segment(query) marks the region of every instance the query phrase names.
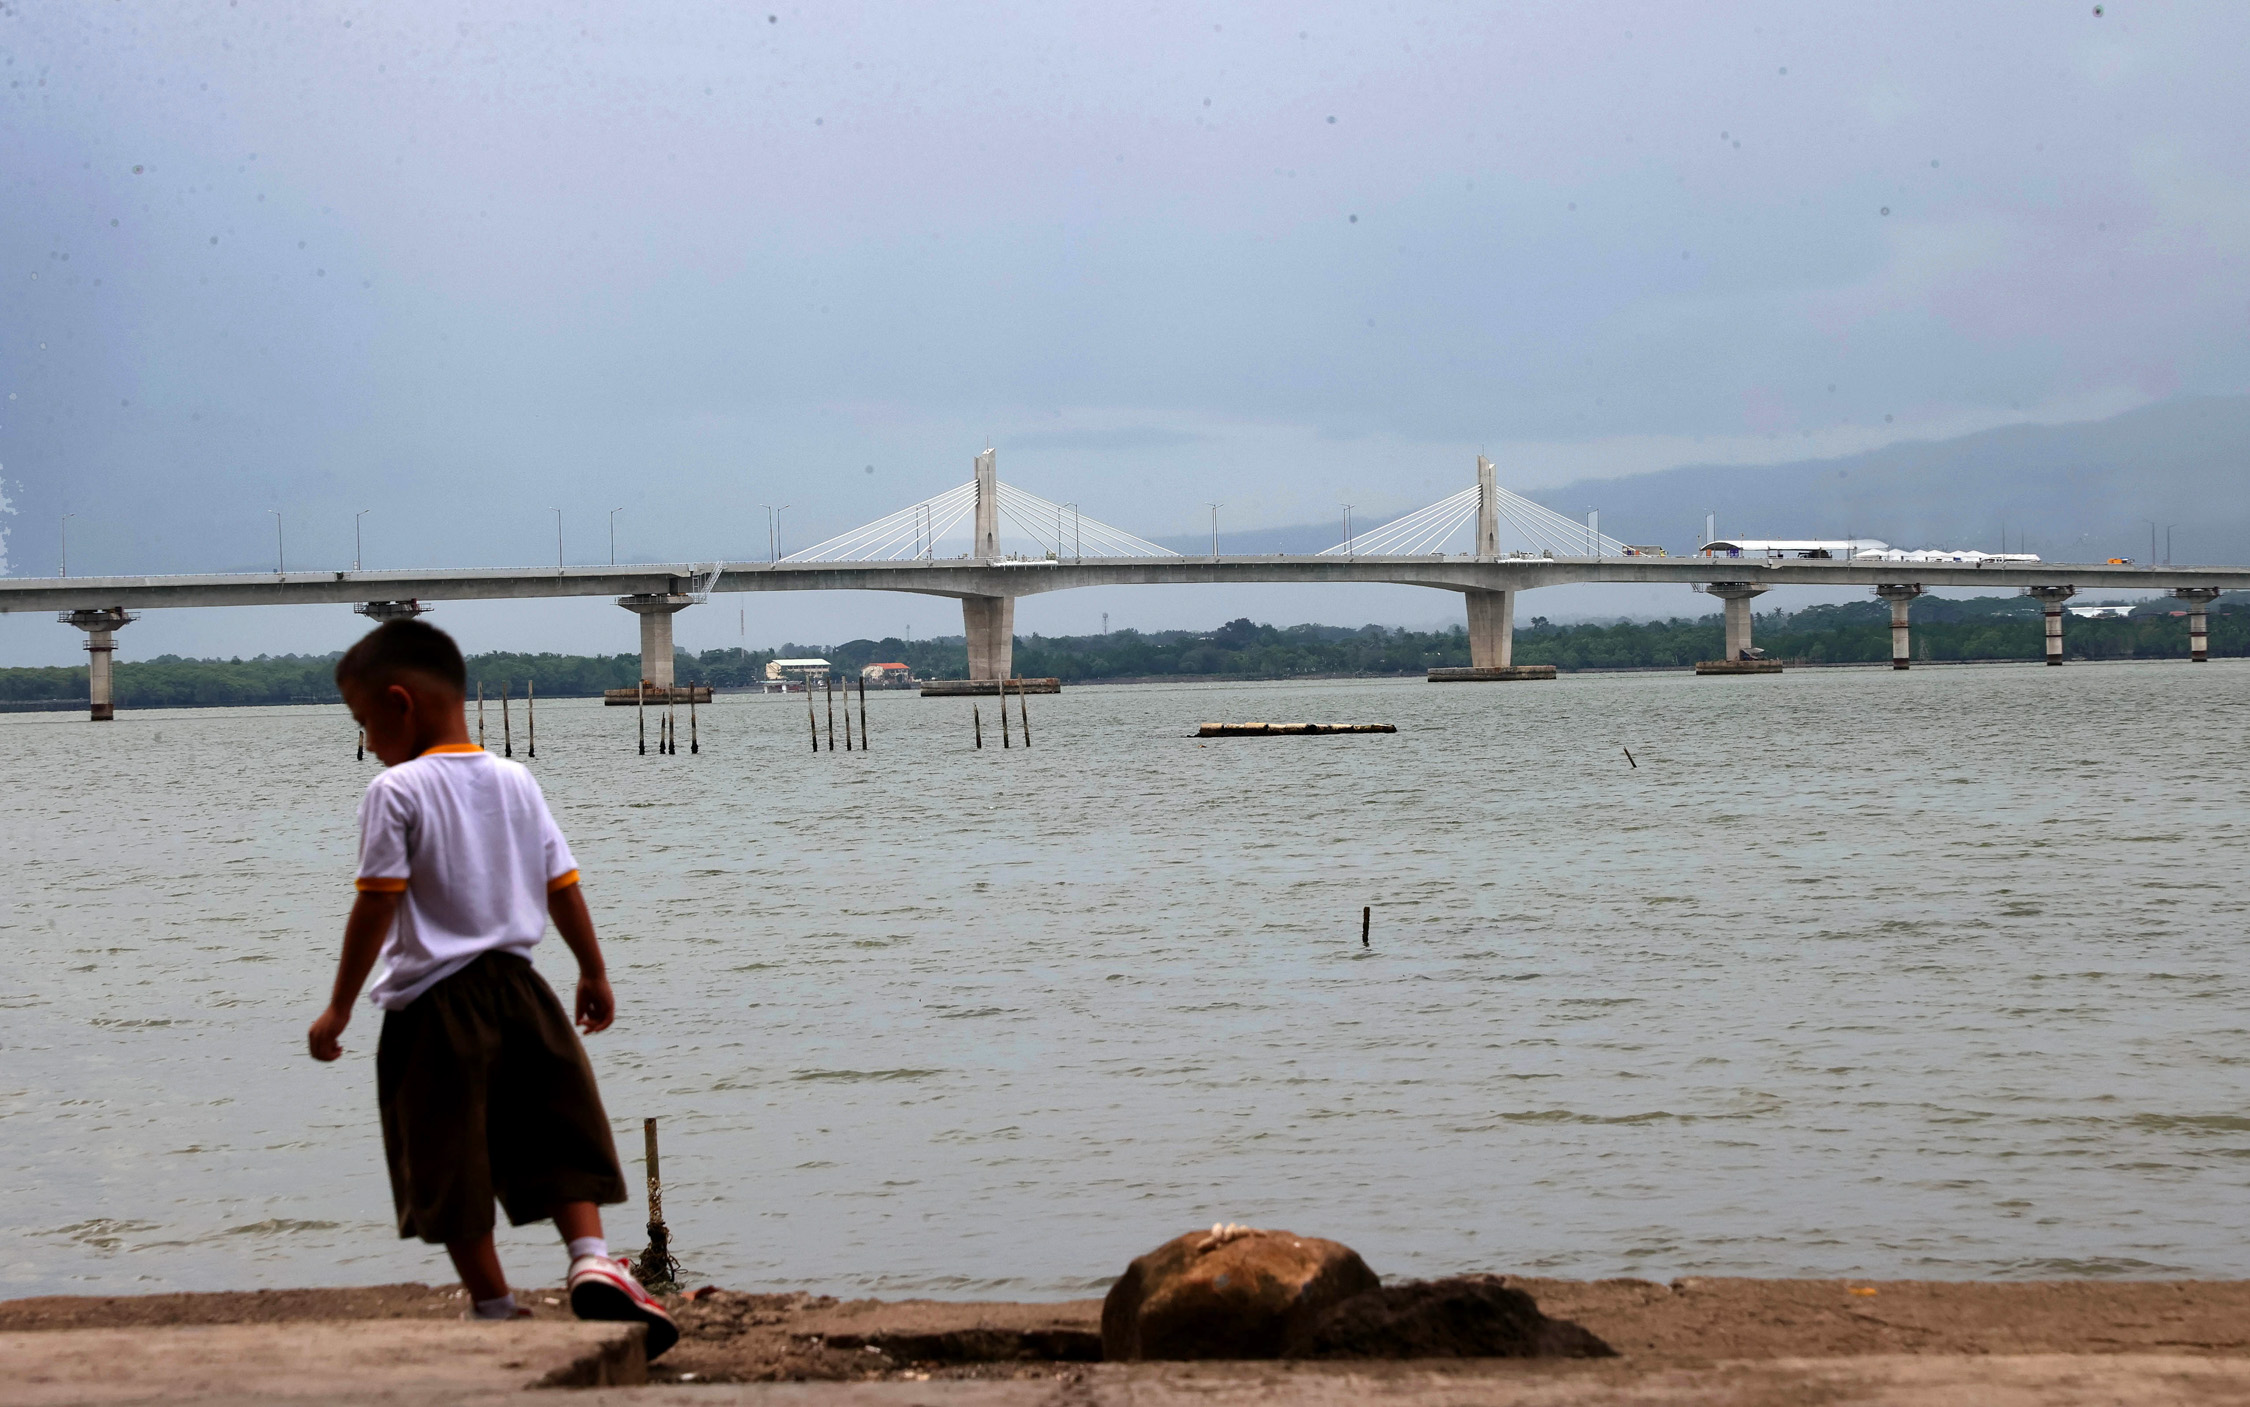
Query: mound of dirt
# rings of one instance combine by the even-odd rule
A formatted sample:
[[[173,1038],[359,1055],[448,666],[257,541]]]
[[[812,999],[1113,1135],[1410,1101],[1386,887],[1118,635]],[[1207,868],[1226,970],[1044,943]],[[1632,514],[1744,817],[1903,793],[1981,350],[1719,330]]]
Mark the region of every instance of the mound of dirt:
[[[1530,1295],[1492,1275],[1469,1275],[1379,1287],[1351,1297],[1321,1313],[1284,1351],[1287,1357],[1325,1359],[1521,1358],[1536,1357],[1615,1357],[1615,1352],[1598,1337],[1571,1321],[1548,1318]]]

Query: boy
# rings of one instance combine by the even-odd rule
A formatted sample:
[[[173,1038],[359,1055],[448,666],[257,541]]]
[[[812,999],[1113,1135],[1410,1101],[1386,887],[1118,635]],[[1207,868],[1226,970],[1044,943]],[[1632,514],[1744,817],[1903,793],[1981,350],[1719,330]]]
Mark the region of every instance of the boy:
[[[466,665],[450,636],[417,620],[381,624],[347,652],[336,668],[338,687],[386,771],[373,778],[361,803],[358,889],[330,1002],[308,1031],[313,1059],[335,1061],[357,994],[379,955],[385,968],[369,997],[386,1012],[377,1050],[378,1102],[400,1234],[445,1245],[481,1320],[526,1317],[509,1290],[493,1242],[495,1196],[516,1226],[551,1217],[569,1248],[569,1302],[579,1318],[643,1322],[651,1360],[677,1341],[676,1325],[605,1247],[597,1204],[623,1202],[627,1192],[590,1066],[559,1002],[528,960],[550,917],[578,962],[576,1021],[590,1035],[611,1025],[615,1005],[574,861],[527,768],[494,757],[468,740],[464,710]]]

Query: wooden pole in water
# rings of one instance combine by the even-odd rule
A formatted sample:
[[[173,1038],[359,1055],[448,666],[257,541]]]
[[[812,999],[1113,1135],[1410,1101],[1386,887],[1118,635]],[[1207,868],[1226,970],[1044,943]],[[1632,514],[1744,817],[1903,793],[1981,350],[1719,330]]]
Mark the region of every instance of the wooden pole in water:
[[[677,724],[676,713],[676,703],[677,685],[667,687],[667,750],[670,755],[676,755]]]
[[[1011,747],[1009,722],[1005,707],[1007,681],[1004,677],[998,681],[999,717],[1002,728],[1004,749]]]
[[[865,678],[864,673],[858,681],[858,693],[860,712],[860,742],[862,752],[868,749],[868,731],[867,727]]]
[[[356,760],[364,762],[365,754],[365,732],[363,728],[359,730],[356,754]]]
[[[644,1152],[648,1206],[646,1227],[648,1243],[634,1272],[644,1288],[661,1290],[675,1286],[678,1267],[669,1250],[669,1232],[663,1217],[661,1181],[656,1118],[644,1118]]]
[[[833,752],[835,748],[834,680],[832,675],[824,674],[824,686],[826,693],[827,723],[827,750]]]
[[[1028,719],[1028,711],[1025,687],[1022,678],[1016,680],[1019,705],[1019,717],[1026,748],[1032,747],[1031,734]]]
[[[647,751],[646,744],[646,730],[645,726],[647,681],[643,679],[637,684],[637,695],[636,714],[640,754],[645,755]]]
[[[508,683],[504,681],[502,693],[504,756],[512,758],[512,732],[511,713],[509,705]]]
[[[978,705],[972,703],[972,717],[976,748],[981,750],[982,746],[981,723],[981,713]]]
[[[1362,936],[1363,948],[1370,947],[1371,906],[1363,906],[1362,923]]]
[[[478,747],[485,748],[485,716],[483,687],[480,679],[477,688]]]
[[[809,679],[804,682],[804,690],[807,696],[808,718],[808,725],[811,735],[811,743],[812,749],[816,754],[820,751],[818,725],[809,688]]]
[[[844,733],[845,749],[848,753],[853,750],[853,736],[849,684],[847,680],[845,692],[844,723]]]
[[[697,725],[695,687],[691,684],[689,688],[691,748],[691,755],[699,755],[699,734]]]
[[[527,680],[527,758],[536,758],[535,712],[535,680]]]

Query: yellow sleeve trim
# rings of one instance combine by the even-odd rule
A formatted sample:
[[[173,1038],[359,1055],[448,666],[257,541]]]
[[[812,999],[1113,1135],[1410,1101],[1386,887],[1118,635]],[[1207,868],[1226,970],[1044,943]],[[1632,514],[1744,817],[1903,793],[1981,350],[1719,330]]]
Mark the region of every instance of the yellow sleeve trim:
[[[580,883],[580,873],[576,868],[548,881],[547,889],[550,894]]]
[[[407,877],[381,877],[360,877],[355,880],[355,887],[360,893],[403,893],[408,889],[409,881]]]

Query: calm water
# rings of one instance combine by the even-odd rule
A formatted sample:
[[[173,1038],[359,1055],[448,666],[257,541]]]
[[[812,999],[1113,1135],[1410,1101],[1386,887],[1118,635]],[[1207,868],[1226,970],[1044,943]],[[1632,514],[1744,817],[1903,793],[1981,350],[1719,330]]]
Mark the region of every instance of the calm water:
[[[624,1014],[590,1046],[637,1185],[639,1117],[663,1116],[669,1223],[696,1280],[856,1292],[1056,1296],[1097,1290],[1132,1255],[1189,1226],[1227,1219],[1337,1236],[1387,1273],[2018,1275],[2250,1274],[2250,893],[2242,770],[2250,665],[2222,662],[1796,673],[1737,681],[1648,674],[1486,687],[1379,682],[1078,689],[1032,702],[1035,749],[970,751],[968,700],[873,697],[874,753],[808,753],[801,700],[733,698],[703,712],[703,756],[635,756],[631,713],[574,701],[542,706],[538,773],[583,865]],[[340,709],[131,713],[109,728],[58,715],[0,715],[0,1289],[13,1293],[444,1279],[442,1255],[392,1237],[372,1101],[373,1012],[355,1022],[338,1066],[303,1057],[351,895],[354,805],[367,775]],[[1195,742],[1193,724],[1215,718],[1394,720],[1397,736]],[[560,1272],[544,1227],[503,1240],[525,1281]],[[613,1241],[638,1246],[639,1204],[613,1214]],[[569,955],[550,940],[539,964],[566,987]]]

